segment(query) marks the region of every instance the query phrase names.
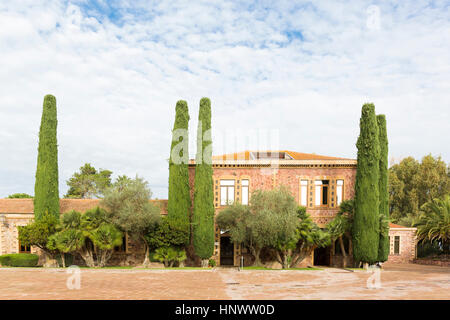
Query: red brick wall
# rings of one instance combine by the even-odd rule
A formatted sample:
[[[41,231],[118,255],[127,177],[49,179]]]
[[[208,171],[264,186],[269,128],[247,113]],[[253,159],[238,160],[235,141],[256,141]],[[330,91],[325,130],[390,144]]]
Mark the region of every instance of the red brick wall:
[[[236,167],[213,167],[213,173],[214,179],[219,180],[224,176],[233,176],[237,178],[244,177],[248,177],[250,181],[249,191],[250,195],[254,190],[260,189],[265,190],[273,189],[273,187],[283,185],[287,187],[295,198],[296,202],[299,203],[299,185],[301,179],[308,179],[312,180],[319,179],[333,179],[337,177],[344,179],[344,193],[343,200],[354,198],[354,184],[356,173],[356,168],[290,168],[282,167],[278,168]],[[337,214],[337,208],[326,208],[308,207],[307,211],[314,219],[318,223],[322,225],[332,219]],[[195,167],[189,167],[191,192],[194,185]]]
[[[343,200],[354,198],[354,184],[356,173],[356,168],[325,167],[321,168],[317,167],[291,168],[287,167],[273,168],[245,167],[213,167],[213,175],[214,181],[218,181],[222,178],[229,179],[249,179],[249,194],[258,189],[269,190],[282,185],[287,187],[291,192],[294,197],[296,202],[300,204],[299,194],[300,190],[300,180],[305,179],[312,180],[321,179],[325,180],[344,179],[344,191]],[[337,214],[338,208],[308,206],[307,211],[318,225],[322,227]],[[192,165],[189,169],[189,179],[191,187],[191,197],[193,197],[195,169]],[[220,211],[223,207],[220,206],[220,185],[214,190],[215,198],[217,197],[216,206],[216,213]],[[217,245],[215,249],[214,259],[219,263],[220,247]],[[312,265],[312,257],[308,257],[302,262],[301,266]],[[216,245],[220,241],[220,236],[216,232]],[[235,265],[239,264],[238,260],[235,260]],[[239,254],[235,250],[235,257]]]

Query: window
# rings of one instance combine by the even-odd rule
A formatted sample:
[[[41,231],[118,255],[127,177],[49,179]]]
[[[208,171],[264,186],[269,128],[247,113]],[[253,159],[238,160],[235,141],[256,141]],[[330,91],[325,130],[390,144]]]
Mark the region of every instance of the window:
[[[395,236],[394,239],[394,254],[400,254],[400,236]]]
[[[21,244],[19,240],[19,253],[31,253],[31,248],[30,246],[26,246]]]
[[[249,199],[249,180],[242,180],[242,191],[241,189],[242,195],[242,204],[244,205],[248,205]]]
[[[300,183],[300,205],[306,207],[307,205],[307,189],[308,181],[306,180],[301,180]]]
[[[339,206],[343,199],[343,187],[344,181],[342,180],[337,180],[336,183],[336,200],[337,206]]]
[[[329,180],[316,180],[315,183],[315,205],[318,206],[327,206],[328,204],[328,188]]]
[[[220,183],[220,193],[221,197],[220,202],[221,206],[229,205],[233,203],[234,201],[234,196],[235,180],[221,180]]]

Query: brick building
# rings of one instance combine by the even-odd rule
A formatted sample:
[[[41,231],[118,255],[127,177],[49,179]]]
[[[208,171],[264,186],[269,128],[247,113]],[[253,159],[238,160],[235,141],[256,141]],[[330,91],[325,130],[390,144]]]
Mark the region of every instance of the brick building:
[[[337,214],[340,202],[354,197],[354,185],[356,173],[356,160],[287,151],[258,152],[246,151],[245,152],[213,157],[214,205],[217,213],[228,204],[235,201],[244,204],[249,204],[251,192],[258,189],[268,190],[281,185],[288,187],[298,204],[307,207],[307,211],[319,226],[323,227]],[[24,252],[37,252],[37,248],[26,248],[18,242],[18,226],[26,225],[33,217],[33,199],[0,199],[0,254]],[[388,261],[396,263],[411,262],[416,256],[416,229],[390,224],[391,254]],[[244,256],[244,264],[251,264],[252,258],[245,247],[231,243],[229,233],[215,228],[216,236],[214,258],[218,265],[239,265],[240,257]],[[109,264],[124,265],[133,265],[142,262],[143,252],[141,247],[125,237],[122,246],[118,247]],[[339,247],[334,244],[326,248],[317,249],[299,266],[314,265],[323,265],[340,266],[342,262]],[[99,205],[99,199],[60,199],[61,214],[73,210],[83,212]],[[195,163],[192,159],[189,164],[189,176],[192,191],[194,183]],[[161,208],[161,214],[167,214],[167,200],[154,200]],[[267,255],[266,262],[273,267],[278,267]],[[349,255],[351,258],[351,247],[348,247]]]
[[[354,198],[354,186],[356,174],[357,160],[325,156],[284,150],[263,152],[253,151],[247,151],[213,157],[214,203],[216,214],[228,204],[235,201],[244,204],[248,204],[251,192],[258,189],[268,190],[281,185],[288,187],[298,204],[306,207],[308,212],[319,227],[324,227],[338,213],[340,201]],[[388,261],[399,262],[410,262],[416,257],[416,247],[415,228],[407,228],[391,224],[391,254]],[[239,265],[240,256],[244,256],[244,264],[251,264],[252,258],[245,247],[231,243],[229,234],[216,228],[215,250],[213,257],[218,265]],[[340,252],[340,248],[333,243],[330,247],[315,249],[309,258],[305,259],[299,266],[314,265],[325,265],[338,266],[342,265],[342,256]],[[194,185],[195,161],[191,160],[189,164],[191,191]],[[350,258],[350,263],[352,254],[349,241],[345,241]],[[276,267],[275,263],[267,261],[269,266]]]

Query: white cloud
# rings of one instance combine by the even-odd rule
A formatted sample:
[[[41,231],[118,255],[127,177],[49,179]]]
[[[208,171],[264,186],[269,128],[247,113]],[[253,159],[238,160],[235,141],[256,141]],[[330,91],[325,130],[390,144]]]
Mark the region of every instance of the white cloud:
[[[112,170],[115,174],[142,175],[149,181],[156,196],[167,197],[167,162],[176,101],[183,98],[188,101],[191,117],[191,139],[195,138],[197,111],[200,97],[211,97],[213,108],[213,129],[218,153],[222,150],[222,137],[229,130],[236,132],[256,129],[279,130],[281,148],[355,158],[361,104],[368,101],[375,103],[378,113],[385,113],[388,120],[391,157],[412,155],[418,158],[428,153],[441,154],[447,162],[450,157],[448,131],[450,98],[450,9],[445,3],[431,4],[412,2],[384,2],[380,5],[380,29],[367,29],[367,9],[372,3],[367,1],[353,2],[322,1],[314,4],[285,1],[264,4],[223,2],[213,5],[209,2],[176,1],[155,3],[148,1],[122,1],[111,9],[109,2],[75,1],[22,1],[0,2],[0,144],[2,152],[0,159],[0,197],[15,192],[33,192],[37,150],[37,138],[44,94],[51,93],[57,97],[59,126],[58,131],[61,196],[66,190],[65,180],[85,162]],[[190,152],[194,157],[196,147],[192,142]]]

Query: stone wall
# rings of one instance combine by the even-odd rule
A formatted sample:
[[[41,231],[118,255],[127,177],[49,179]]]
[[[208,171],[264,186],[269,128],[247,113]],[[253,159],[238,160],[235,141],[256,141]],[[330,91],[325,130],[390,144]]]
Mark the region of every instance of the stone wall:
[[[390,242],[390,254],[388,257],[388,263],[412,263],[416,257],[416,249],[417,245],[416,232],[416,228],[390,228],[389,232]],[[394,254],[394,236],[400,236],[400,250],[399,254]]]
[[[5,254],[15,253],[19,253],[18,227],[27,225],[35,216],[32,214],[0,214],[0,255]],[[39,249],[31,246],[31,253],[39,254]]]
[[[416,259],[413,261],[415,264],[430,265],[441,266],[446,267],[450,267],[450,260],[439,260],[429,259],[423,258],[425,259]]]

